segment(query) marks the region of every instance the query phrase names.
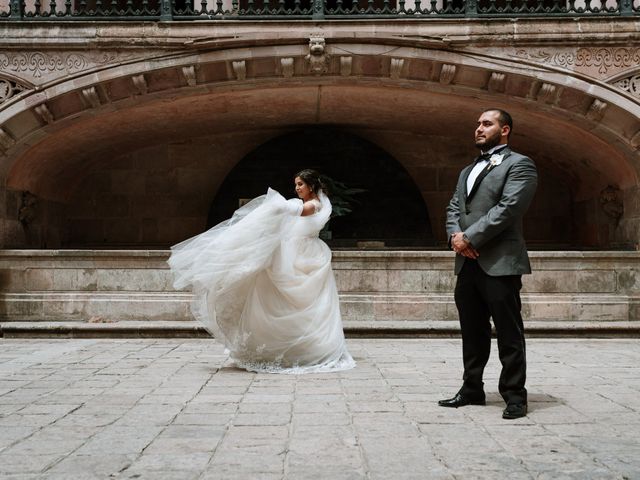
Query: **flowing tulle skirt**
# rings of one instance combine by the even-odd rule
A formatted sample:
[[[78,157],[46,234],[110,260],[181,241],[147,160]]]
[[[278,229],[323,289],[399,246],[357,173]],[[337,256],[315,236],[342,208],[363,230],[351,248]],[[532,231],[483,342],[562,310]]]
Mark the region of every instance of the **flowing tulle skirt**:
[[[342,326],[337,289],[331,266],[331,250],[317,236],[318,227],[310,217],[300,217],[295,205],[283,199],[277,192],[271,190],[264,196],[260,197],[237,211],[231,219],[198,236],[173,247],[169,262],[175,278],[174,286],[181,288],[190,284],[194,294],[192,309],[194,315],[229,351],[231,359],[240,367],[253,371],[279,373],[307,373],[351,369],[356,365],[346,347]]]

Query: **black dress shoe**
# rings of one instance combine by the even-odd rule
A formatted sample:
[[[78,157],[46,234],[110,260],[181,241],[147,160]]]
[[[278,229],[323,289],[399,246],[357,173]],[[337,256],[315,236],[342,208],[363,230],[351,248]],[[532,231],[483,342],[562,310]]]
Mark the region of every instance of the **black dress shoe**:
[[[515,419],[523,417],[527,415],[527,403],[520,403],[518,404],[508,404],[504,410],[502,416],[505,419]]]
[[[447,407],[456,408],[468,405],[485,405],[486,403],[484,395],[475,397],[468,396],[458,393],[452,398],[438,401],[439,406]]]

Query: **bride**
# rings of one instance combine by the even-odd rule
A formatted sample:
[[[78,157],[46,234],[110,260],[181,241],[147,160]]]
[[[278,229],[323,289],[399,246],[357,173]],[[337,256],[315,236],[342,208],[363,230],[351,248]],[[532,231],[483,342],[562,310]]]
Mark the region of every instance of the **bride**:
[[[331,264],[331,250],[317,236],[331,215],[332,207],[328,197],[324,194],[318,173],[312,170],[303,170],[295,176],[295,188],[299,199],[286,200],[273,189],[237,210],[230,219],[201,234],[174,246],[168,262],[174,276],[174,287],[179,289],[191,285],[194,296],[192,312],[218,340],[224,343],[236,365],[253,372],[287,373],[304,373],[346,370],[354,367],[355,363],[347,349],[343,331],[337,290]]]

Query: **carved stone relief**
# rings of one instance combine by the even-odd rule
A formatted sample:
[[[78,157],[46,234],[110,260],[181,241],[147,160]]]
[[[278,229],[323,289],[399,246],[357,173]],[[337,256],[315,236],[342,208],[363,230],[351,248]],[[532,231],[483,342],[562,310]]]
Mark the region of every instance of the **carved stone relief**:
[[[311,36],[309,40],[309,53],[305,58],[309,65],[311,72],[317,75],[322,74],[327,72],[329,67],[330,55],[325,53],[325,47],[326,43],[324,37],[315,36]]]
[[[21,197],[19,209],[18,214],[18,218],[20,222],[23,226],[26,226],[33,222],[36,216],[37,212],[37,197],[28,191],[23,191]]]
[[[637,97],[640,97],[640,73],[617,81],[613,85]]]
[[[113,64],[139,57],[141,57],[140,53],[134,52],[127,53],[109,52],[84,52],[80,53],[70,52],[0,52],[0,71],[9,72],[35,84],[41,84],[63,76],[77,73],[113,63]],[[153,56],[155,52],[145,52],[144,57]]]
[[[7,79],[0,78],[0,105],[24,91],[28,89],[26,86],[14,81]]]
[[[509,56],[516,58],[559,67],[586,74],[599,79],[607,78],[633,66],[640,65],[640,47],[621,47],[595,46],[593,47],[543,48],[529,49],[517,49]]]
[[[619,188],[609,185],[600,192],[600,196],[599,198],[601,206],[605,214],[616,223],[617,223],[624,213],[624,209]]]

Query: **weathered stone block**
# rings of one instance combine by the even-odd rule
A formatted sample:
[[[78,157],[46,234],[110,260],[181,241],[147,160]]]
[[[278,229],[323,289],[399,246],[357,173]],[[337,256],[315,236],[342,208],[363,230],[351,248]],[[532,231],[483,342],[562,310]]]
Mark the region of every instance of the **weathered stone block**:
[[[640,269],[621,269],[616,272],[616,280],[619,293],[633,294],[632,295],[640,293]]]
[[[4,294],[6,295],[0,295],[0,318],[8,320],[22,319],[27,320],[39,320],[43,318],[45,314],[45,306],[41,300],[37,297],[27,298],[22,298]]]

